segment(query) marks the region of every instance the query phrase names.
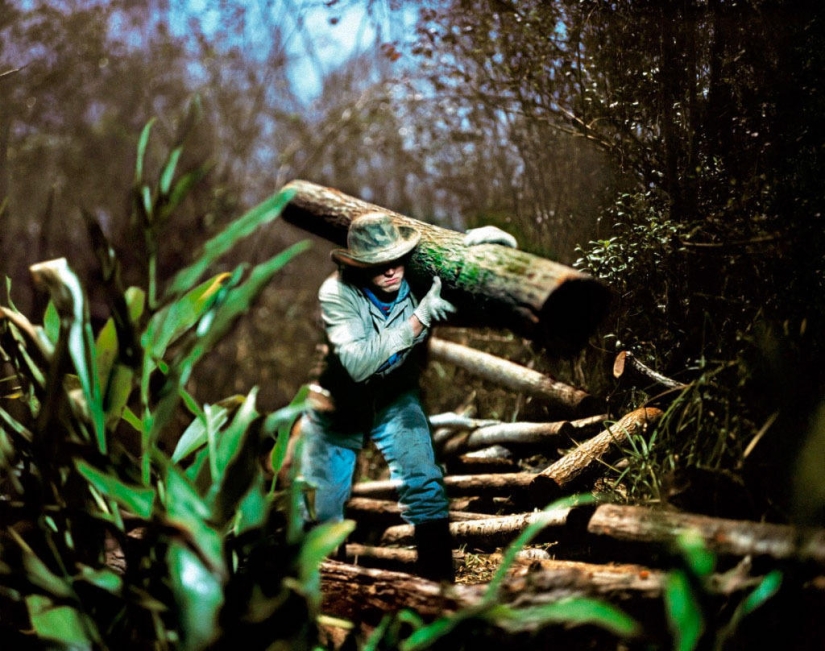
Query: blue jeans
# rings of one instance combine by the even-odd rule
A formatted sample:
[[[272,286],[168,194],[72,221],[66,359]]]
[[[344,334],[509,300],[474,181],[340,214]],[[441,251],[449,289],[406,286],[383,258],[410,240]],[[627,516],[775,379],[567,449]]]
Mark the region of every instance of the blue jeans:
[[[320,522],[343,520],[345,504],[350,497],[354,470],[358,452],[362,449],[366,435],[370,436],[388,464],[391,479],[395,482],[402,507],[402,518],[412,525],[448,517],[448,502],[441,469],[435,461],[428,421],[416,392],[412,391],[401,394],[398,398],[376,412],[372,420],[371,430],[367,432],[336,432],[330,414],[311,410],[304,415],[301,425],[301,475],[315,490],[314,503],[315,519]]]

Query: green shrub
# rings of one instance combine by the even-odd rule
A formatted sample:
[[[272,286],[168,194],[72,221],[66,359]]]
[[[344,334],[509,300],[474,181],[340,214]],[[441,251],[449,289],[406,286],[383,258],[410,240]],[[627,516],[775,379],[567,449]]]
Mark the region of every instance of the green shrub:
[[[318,563],[348,534],[352,523],[329,525],[305,534],[299,516],[300,482],[283,494],[263,474],[261,455],[267,439],[275,439],[272,464],[279,470],[290,427],[303,406],[300,392],[291,406],[267,415],[256,410],[256,390],[203,406],[185,389],[192,370],[243,315],[273,276],[308,245],[300,243],[249,270],[244,266],[209,277],[209,269],[237,243],[276,218],[291,197],[287,192],[276,193],[207,242],[193,263],[178,271],[163,291],[156,275],[160,226],[166,223],[205,170],[176,174],[183,138],[175,144],[152,187],[144,181],[143,163],[152,128],[149,123],[138,141],[134,211],[147,241],[146,287],[122,287],[118,258],[93,218],[87,215],[89,231],[99,260],[111,317],[97,333],[92,330],[85,290],[65,259],[45,261],[30,268],[35,283],[52,297],[40,324],[16,310],[7,280],[8,301],[0,309],[0,350],[9,373],[0,414],[0,522],[0,632],[14,646],[66,646],[74,648],[215,648],[241,639],[252,648],[312,648],[317,638],[315,621],[320,605]],[[182,413],[190,421],[170,455],[159,442],[175,429]]]

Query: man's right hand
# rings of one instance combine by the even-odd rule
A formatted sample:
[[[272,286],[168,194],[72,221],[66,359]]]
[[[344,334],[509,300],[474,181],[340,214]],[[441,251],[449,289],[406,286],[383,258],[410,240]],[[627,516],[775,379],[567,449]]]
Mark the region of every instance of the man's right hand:
[[[414,312],[414,314],[425,327],[430,328],[433,323],[445,320],[450,313],[454,313],[457,309],[452,304],[441,297],[441,279],[436,276],[430,289],[421,301]]]

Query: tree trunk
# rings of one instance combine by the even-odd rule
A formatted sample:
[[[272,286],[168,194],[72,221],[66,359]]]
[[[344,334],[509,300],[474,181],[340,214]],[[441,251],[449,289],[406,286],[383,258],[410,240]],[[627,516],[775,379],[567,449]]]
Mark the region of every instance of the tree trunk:
[[[600,434],[586,441],[535,476],[531,488],[534,500],[540,503],[546,503],[558,497],[576,479],[584,472],[596,464],[606,455],[613,445],[622,445],[629,435],[641,432],[654,423],[662,416],[662,411],[651,406],[632,411]]]
[[[449,523],[450,530],[455,545],[469,545],[481,548],[492,548],[506,546],[523,530],[529,525],[535,522],[543,522],[546,527],[564,527],[567,523],[571,508],[562,508],[544,512],[533,512],[509,516],[490,517],[486,519]],[[397,525],[386,529],[380,541],[385,545],[405,545],[413,543],[414,530],[412,525]]]
[[[643,543],[670,543],[681,533],[688,531],[697,532],[710,550],[721,555],[767,557],[777,560],[791,559],[814,562],[825,566],[825,529],[807,530],[785,525],[726,519],[660,510],[654,510],[643,507],[606,504],[598,507],[589,522],[587,529],[589,533],[621,540]]]
[[[443,280],[443,296],[458,308],[456,321],[477,326],[507,328],[538,343],[559,354],[572,354],[581,348],[606,314],[609,302],[609,290],[593,277],[561,264],[518,250],[495,244],[486,244],[470,247],[463,245],[463,234],[412,219],[329,188],[301,180],[295,180],[283,187],[296,193],[283,212],[283,220],[345,247],[347,230],[352,219],[367,212],[378,211],[389,213],[398,224],[415,227],[421,233],[421,241],[412,254],[408,267],[408,277],[415,292],[422,293],[428,289],[435,275]]]
[[[557,381],[546,375],[487,353],[452,342],[433,337],[430,341],[429,350],[432,358],[455,365],[481,378],[514,391],[542,399],[576,413],[592,413],[595,409],[596,400],[586,392]]]

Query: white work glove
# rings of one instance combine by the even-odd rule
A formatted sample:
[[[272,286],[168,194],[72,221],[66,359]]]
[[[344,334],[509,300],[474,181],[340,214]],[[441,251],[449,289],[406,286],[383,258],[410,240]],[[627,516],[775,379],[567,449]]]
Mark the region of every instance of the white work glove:
[[[449,313],[453,313],[457,310],[452,304],[441,297],[440,295],[442,283],[440,278],[436,276],[430,289],[421,301],[413,313],[425,327],[430,328],[433,322],[442,321],[446,319]]]
[[[518,245],[515,237],[497,227],[488,225],[488,226],[470,229],[465,232],[464,245],[471,246],[488,243],[499,244],[512,248],[517,249]]]

